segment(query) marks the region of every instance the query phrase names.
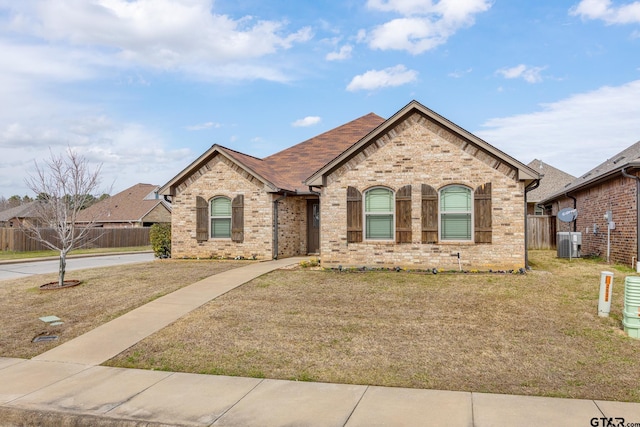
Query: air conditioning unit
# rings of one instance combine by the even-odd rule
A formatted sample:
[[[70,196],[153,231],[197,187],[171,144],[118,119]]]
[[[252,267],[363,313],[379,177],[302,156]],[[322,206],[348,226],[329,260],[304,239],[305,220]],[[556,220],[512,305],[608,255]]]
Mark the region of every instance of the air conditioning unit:
[[[582,234],[581,232],[557,232],[557,258],[578,258],[581,256]]]

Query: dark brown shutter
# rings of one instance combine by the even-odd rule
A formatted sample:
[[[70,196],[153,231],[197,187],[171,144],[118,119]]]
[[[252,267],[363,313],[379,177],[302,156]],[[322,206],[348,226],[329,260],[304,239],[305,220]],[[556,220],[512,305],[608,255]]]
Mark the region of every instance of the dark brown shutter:
[[[356,188],[349,186],[347,189],[347,243],[353,243],[362,242],[363,238],[362,225],[362,194]]]
[[[204,241],[208,240],[208,234],[209,226],[208,228],[209,216],[209,209],[207,201],[203,198],[198,196],[196,199],[196,241]]]
[[[476,188],[474,195],[474,219],[475,243],[492,243],[492,212],[491,189],[491,183],[487,183]]]
[[[398,190],[396,193],[396,199],[395,203],[396,209],[396,243],[411,243],[412,238],[411,221],[411,185],[406,185]]]
[[[237,195],[232,201],[231,237],[233,242],[242,243],[244,239],[244,195]]]
[[[422,184],[421,190],[422,194],[422,243],[438,243],[438,193],[434,188],[426,184]]]

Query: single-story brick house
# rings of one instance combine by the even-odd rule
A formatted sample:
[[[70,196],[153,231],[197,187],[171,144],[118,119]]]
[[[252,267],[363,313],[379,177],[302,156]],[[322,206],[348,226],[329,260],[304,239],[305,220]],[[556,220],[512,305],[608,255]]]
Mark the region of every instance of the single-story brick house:
[[[40,218],[38,208],[39,201],[33,201],[15,207],[0,211],[0,227],[9,227],[32,226],[36,227],[40,225]]]
[[[638,214],[640,179],[640,142],[637,142],[621,152],[613,156],[575,180],[554,194],[541,201],[548,214],[555,215],[563,208],[576,208],[578,215],[573,223],[557,223],[557,231],[577,231],[582,233],[581,255],[593,255],[605,258],[609,249],[609,261],[633,266],[633,262],[638,260],[640,249],[639,229],[640,219]],[[610,210],[615,228],[608,230],[608,221],[604,216]]]
[[[526,189],[539,181],[535,171],[417,102],[413,101],[387,120],[371,113],[268,157],[260,159],[215,144],[158,191],[172,201],[172,257],[249,257],[266,258],[318,254],[324,267],[378,266],[418,268],[513,269],[525,266]]]

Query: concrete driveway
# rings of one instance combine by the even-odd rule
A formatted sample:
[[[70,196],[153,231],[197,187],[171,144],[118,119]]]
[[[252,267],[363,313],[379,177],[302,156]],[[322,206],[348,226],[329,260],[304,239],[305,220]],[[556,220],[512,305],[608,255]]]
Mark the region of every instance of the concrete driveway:
[[[83,269],[111,266],[152,261],[154,258],[154,253],[136,253],[132,254],[119,254],[84,257],[77,257],[68,258],[66,270],[71,271]],[[0,263],[0,281],[33,275],[53,273],[58,272],[59,264],[59,259],[48,259],[46,260],[36,260],[25,262],[20,262]]]

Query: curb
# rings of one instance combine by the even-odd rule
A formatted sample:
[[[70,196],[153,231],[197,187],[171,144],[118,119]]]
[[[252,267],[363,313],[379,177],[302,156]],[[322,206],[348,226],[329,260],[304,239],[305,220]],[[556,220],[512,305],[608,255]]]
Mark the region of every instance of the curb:
[[[136,254],[153,253],[152,249],[147,251],[117,252],[111,252],[88,254],[68,255],[66,259],[81,258],[87,258],[104,256],[119,255],[127,255]],[[9,264],[16,264],[33,262],[59,260],[59,256],[49,256],[47,257],[43,257],[27,258],[11,260],[0,260],[0,265]]]

